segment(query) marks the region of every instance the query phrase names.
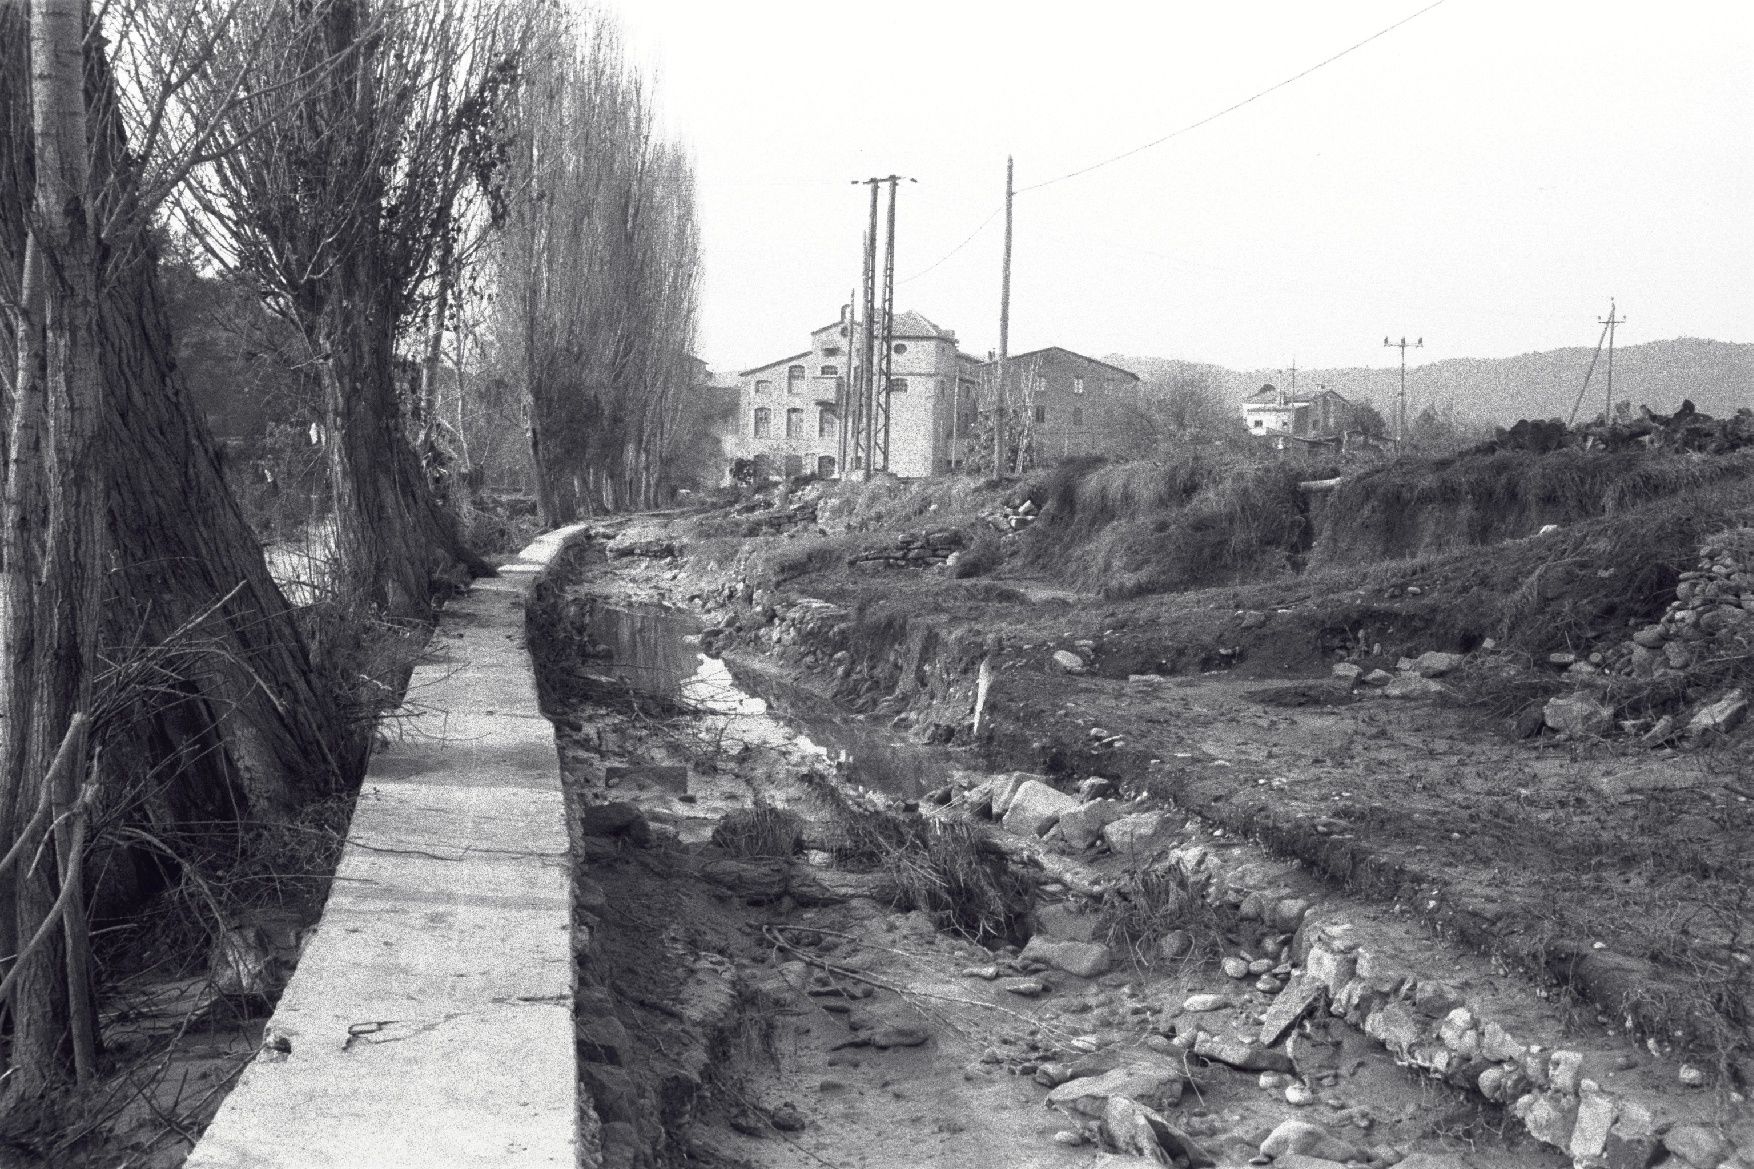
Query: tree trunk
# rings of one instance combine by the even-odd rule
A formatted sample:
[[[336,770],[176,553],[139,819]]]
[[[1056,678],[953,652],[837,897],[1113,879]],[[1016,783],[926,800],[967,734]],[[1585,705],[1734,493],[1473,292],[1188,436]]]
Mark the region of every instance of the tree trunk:
[[[98,215],[88,177],[83,50],[88,13],[82,0],[32,0],[28,43],[35,186],[26,247],[26,271],[38,256],[42,279],[39,316],[22,322],[36,335],[14,343],[20,353],[40,353],[41,364],[16,386],[0,548],[5,570],[0,595],[0,629],[6,663],[1,681],[14,715],[0,726],[6,802],[13,812],[37,805],[52,761],[74,713],[89,707],[103,565],[97,507],[101,468],[96,460],[95,420],[101,406],[99,373],[95,360],[97,248],[91,232]],[[64,948],[57,935],[21,962],[11,1002],[14,1028],[7,1083],[7,1108],[25,1107],[66,1080],[70,1064]],[[15,938],[29,938],[46,919],[58,891],[58,859],[49,847],[15,881]]]

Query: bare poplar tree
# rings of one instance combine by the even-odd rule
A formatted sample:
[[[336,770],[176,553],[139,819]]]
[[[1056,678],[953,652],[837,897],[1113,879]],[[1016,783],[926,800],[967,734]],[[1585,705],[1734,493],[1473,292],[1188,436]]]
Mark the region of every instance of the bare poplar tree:
[[[514,374],[528,389],[539,501],[546,519],[555,524],[594,511],[653,504],[659,497],[683,394],[690,392],[699,268],[692,167],[684,153],[657,135],[648,84],[629,67],[614,27],[600,13],[578,18],[562,10],[538,8],[542,51],[533,55],[519,97],[507,224],[499,268],[502,347]]]

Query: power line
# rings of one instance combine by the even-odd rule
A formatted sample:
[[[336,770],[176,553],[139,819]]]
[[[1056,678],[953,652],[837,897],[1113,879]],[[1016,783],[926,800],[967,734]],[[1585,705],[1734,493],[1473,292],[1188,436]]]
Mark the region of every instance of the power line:
[[[1227,107],[1151,141],[1095,163],[1016,190],[1015,195],[1040,189],[1087,174],[1153,148],[1208,124],[1294,83],[1335,62],[1442,5],[1447,0],[1434,0],[1434,2],[1296,74]],[[903,279],[903,284],[925,276],[957,254],[972,241],[1004,211],[1003,205],[988,215],[967,237],[930,266]]]
[[[907,283],[925,276],[949,260],[975,239],[981,232],[1003,213],[1005,208],[1001,204],[964,239],[947,253],[927,268],[902,279],[899,283]]]

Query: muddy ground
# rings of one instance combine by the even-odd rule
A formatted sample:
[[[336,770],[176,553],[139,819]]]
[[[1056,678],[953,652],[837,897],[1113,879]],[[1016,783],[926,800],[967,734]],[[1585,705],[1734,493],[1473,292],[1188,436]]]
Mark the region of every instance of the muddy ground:
[[[837,767],[800,724],[766,707],[698,651],[686,629],[636,607],[674,585],[643,562],[593,565],[572,587],[574,623],[551,632],[578,652],[540,654],[578,824],[582,1057],[604,1163],[778,1166],[1074,1166],[1178,1157],[1178,1163],[1245,1163],[1285,1121],[1309,1123],[1301,1150],[1360,1164],[1553,1165],[1565,1159],[1525,1138],[1501,1110],[1402,1068],[1374,1043],[1336,1018],[1306,1021],[1295,1040],[1267,1050],[1251,1043],[1290,969],[1290,935],[1214,914],[1202,918],[1182,957],[1112,948],[1112,968],[1088,978],[1019,955],[1028,933],[1087,943],[1103,929],[1088,893],[1129,880],[1127,859],[1013,861],[1030,882],[1028,912],[1015,938],[974,941],[923,912],[896,905],[880,875],[834,861],[836,802],[823,800],[815,775],[851,790],[857,777],[887,776],[893,790],[853,796],[858,806],[910,809],[909,775]],[[1131,1144],[1101,1094],[1047,1107],[1051,1086],[1119,1068],[1132,1070],[1132,1095],[1157,1108],[1170,1130]],[[796,856],[752,856],[716,828],[755,807],[786,808],[801,816],[805,850]],[[1248,1071],[1189,1053],[1198,1035],[1234,1040]],[[905,753],[920,785],[931,768]]]

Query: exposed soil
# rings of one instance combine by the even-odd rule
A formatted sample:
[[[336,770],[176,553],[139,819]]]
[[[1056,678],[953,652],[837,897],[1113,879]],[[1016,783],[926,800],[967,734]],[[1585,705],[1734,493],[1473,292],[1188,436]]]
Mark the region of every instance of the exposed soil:
[[[1289,937],[1215,915],[1206,922],[1194,954],[1181,961],[1131,961],[1091,979],[1018,958],[1017,946],[983,946],[940,928],[924,912],[895,909],[872,874],[837,868],[832,854],[815,847],[797,857],[745,857],[712,838],[727,812],[761,806],[789,808],[804,817],[806,845],[833,838],[833,818],[804,775],[834,770],[809,736],[738,691],[660,613],[601,611],[668,591],[670,568],[625,561],[589,569],[570,610],[550,599],[543,671],[579,830],[583,1082],[598,1106],[604,1164],[1083,1166],[1118,1157],[1097,1147],[1093,1117],[1043,1106],[1050,1085],[1077,1073],[1127,1066],[1157,1068],[1185,1078],[1178,1103],[1163,1104],[1167,1121],[1216,1163],[1240,1164],[1282,1120],[1307,1119],[1328,1131],[1358,1163],[1385,1166],[1420,1151],[1475,1165],[1559,1165],[1564,1159],[1523,1139],[1500,1112],[1398,1067],[1382,1049],[1336,1019],[1305,1023],[1296,1058],[1274,1053],[1285,1073],[1240,1070],[1187,1054],[1194,1033],[1253,1035],[1273,996],[1221,971],[1216,958],[1247,955],[1285,972]],[[1060,934],[1096,930],[1088,902],[1057,873],[1032,869],[1037,916],[1050,905]],[[1084,888],[1127,881],[1126,865],[1114,856],[1075,877]],[[1293,1075],[1314,1090],[1313,1102],[1294,1105],[1285,1094]],[[1196,993],[1225,1000],[1211,1012],[1185,1009]],[[902,797],[870,794],[871,802],[899,810]],[[1040,982],[1035,996],[1005,989]]]

